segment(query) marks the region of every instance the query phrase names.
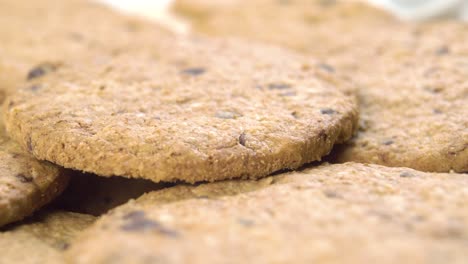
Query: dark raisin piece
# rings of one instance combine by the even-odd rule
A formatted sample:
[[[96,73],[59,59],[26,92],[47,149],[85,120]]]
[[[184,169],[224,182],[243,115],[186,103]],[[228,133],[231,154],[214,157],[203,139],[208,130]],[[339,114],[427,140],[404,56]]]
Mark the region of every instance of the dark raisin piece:
[[[246,142],[246,137],[245,133],[241,133],[238,139],[240,145],[245,146]]]
[[[317,65],[318,68],[330,73],[334,73],[335,72],[335,68],[328,64],[324,63],[321,63]]]
[[[155,229],[159,227],[159,223],[158,223],[154,221],[143,218],[139,219],[134,219],[130,221],[122,226],[122,230],[127,231],[142,231]]]
[[[384,145],[390,145],[394,144],[394,140],[390,139],[386,140],[385,140],[381,143]]]
[[[344,198],[341,195],[334,191],[330,190],[324,190],[323,193],[327,198],[336,199]]]
[[[326,134],[325,130],[321,130],[319,133],[319,137],[322,141],[326,141],[328,139],[328,135]]]
[[[41,86],[39,85],[31,85],[33,86],[29,87],[29,90],[33,91],[34,92],[35,92],[41,89]]]
[[[407,178],[411,177],[415,177],[416,176],[412,173],[407,171],[403,171],[405,172],[400,173],[400,177]]]
[[[30,176],[29,176],[22,174],[17,174],[16,177],[17,178],[21,181],[19,182],[25,183],[29,183],[33,181],[33,178]]]
[[[290,89],[291,87],[290,85],[282,83],[273,83],[268,85],[268,89],[273,90],[279,90]]]
[[[29,138],[29,140],[27,142],[27,148],[29,152],[33,152],[33,147],[31,138]]]
[[[321,113],[327,115],[331,115],[336,113],[337,112],[333,109],[329,108],[323,108],[325,109],[321,109]]]
[[[436,55],[437,55],[441,56],[446,55],[450,53],[450,50],[448,46],[443,46],[439,48],[436,51]]]
[[[206,72],[206,69],[199,67],[195,67],[193,68],[189,68],[182,70],[182,73],[187,75],[196,76],[200,75]]]
[[[41,64],[40,64],[30,70],[27,75],[27,80],[31,80],[37,78],[38,78],[48,73],[56,70],[57,66],[53,64],[49,63],[43,63]]]
[[[247,219],[241,218],[237,220],[238,223],[243,226],[247,227],[251,227],[255,225],[254,221]]]

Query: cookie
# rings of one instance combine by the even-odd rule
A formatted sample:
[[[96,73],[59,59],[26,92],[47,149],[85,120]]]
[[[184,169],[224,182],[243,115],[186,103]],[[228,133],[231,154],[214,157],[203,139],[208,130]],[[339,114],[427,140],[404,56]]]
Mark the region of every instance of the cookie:
[[[378,34],[394,26],[397,21],[394,17],[384,11],[373,7],[361,1],[345,0],[330,1],[314,0],[259,0],[246,2],[241,0],[218,1],[200,0],[176,0],[172,9],[184,19],[188,19],[195,31],[210,35],[223,36],[229,36],[233,35],[265,42],[279,44],[320,58],[328,62],[330,56],[349,55],[347,51],[351,45],[362,52],[366,52],[365,42],[372,38],[369,33]],[[359,61],[359,56],[354,59]]]
[[[75,173],[71,178],[68,188],[63,192],[59,199],[56,200],[52,206],[59,209],[74,212],[98,216],[106,213],[110,210],[131,200],[139,197],[147,192],[158,190],[172,186],[172,184],[155,183],[147,180],[137,179],[129,179],[121,177],[116,177],[106,178],[91,174]]]
[[[27,216],[31,215],[34,211],[46,204],[56,197],[64,190],[67,185],[69,178],[68,172],[50,163],[38,161],[28,153],[23,150],[20,146],[8,138],[3,125],[0,121],[0,169],[1,173],[0,180],[0,226],[16,221],[20,220]]]
[[[463,174],[448,174],[426,173],[406,168],[392,168],[376,165],[366,165],[354,163],[332,165],[328,164],[273,176],[257,181],[231,181],[191,186],[181,185],[147,194],[140,198],[116,209],[100,219],[91,227],[80,235],[67,253],[67,259],[72,263],[134,263],[243,263],[247,262],[262,263],[360,263],[375,262],[394,263],[399,260],[408,263],[463,263],[468,255],[465,249],[468,237],[467,188],[468,178]]]
[[[362,87],[360,91],[361,111],[361,126],[357,137],[337,150],[335,160],[339,162],[352,161],[381,164],[389,166],[404,166],[425,171],[443,172],[452,170],[460,172],[468,172],[468,120],[466,113],[468,113],[468,83],[465,78],[468,76],[467,57],[446,54],[443,59],[436,55],[428,56],[424,59],[400,59],[398,64],[394,63],[392,59],[383,60],[383,67],[373,69],[373,75],[368,78],[361,78]]]
[[[134,38],[135,45],[120,53],[108,55],[100,54],[99,59],[69,61],[59,66],[55,71],[24,83],[23,88],[6,100],[5,107],[5,118],[9,134],[38,159],[47,160],[65,167],[107,176],[113,175],[148,179],[156,182],[181,180],[186,182],[209,181],[240,177],[247,178],[258,178],[279,170],[296,168],[305,163],[317,160],[329,153],[335,143],[342,143],[351,137],[356,127],[358,117],[356,100],[335,87],[341,81],[317,62],[279,48],[233,40],[212,40],[153,33],[144,39]],[[145,42],[149,48],[141,48],[139,42]]]
[[[57,0],[39,0],[35,1],[21,0],[0,0],[0,34],[2,38],[2,48],[0,54],[0,100],[17,89],[21,81],[39,77],[48,71],[53,71],[57,66],[75,58],[99,59],[99,54],[106,54],[118,52],[132,42],[131,36],[136,36],[141,39],[151,31],[157,33],[166,30],[148,23],[140,23],[139,19],[131,17],[125,17],[94,1],[80,0],[61,1]]]
[[[87,227],[94,221],[94,217],[88,215],[72,213],[63,211],[46,211],[38,214],[28,221],[16,224],[4,230],[0,231],[0,263],[23,263],[27,264],[31,263],[65,263],[62,254],[68,248],[72,239],[81,231]]]
[[[361,109],[361,125],[358,137],[335,152],[331,162],[351,161],[382,164],[387,166],[408,167],[429,172],[468,171],[468,143],[467,106],[468,86],[464,79],[468,72],[466,65],[468,50],[464,44],[468,38],[467,25],[455,22],[435,22],[423,24],[408,24],[399,22],[377,10],[369,7],[360,9],[363,4],[355,1],[331,1],[324,5],[322,1],[257,1],[263,8],[254,8],[241,1],[189,1],[179,0],[175,6],[175,10],[191,19],[196,30],[213,35],[233,34],[247,38],[281,44],[326,60],[340,72],[348,75],[357,83]],[[294,32],[298,33],[296,37],[291,37]]]

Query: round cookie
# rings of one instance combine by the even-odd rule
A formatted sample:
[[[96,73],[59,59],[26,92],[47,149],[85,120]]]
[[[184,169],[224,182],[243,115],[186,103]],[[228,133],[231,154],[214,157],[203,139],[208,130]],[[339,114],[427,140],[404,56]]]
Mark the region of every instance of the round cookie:
[[[468,236],[468,200],[466,189],[468,178],[463,174],[447,174],[425,173],[406,168],[393,168],[353,163],[327,165],[276,175],[257,181],[230,181],[191,186],[180,185],[175,187],[149,193],[138,199],[113,210],[80,235],[67,253],[67,260],[71,263],[113,263],[116,259],[120,263],[251,263],[394,263],[398,261],[408,263],[462,263],[467,258],[466,243]]]
[[[27,216],[31,215],[34,211],[46,204],[56,197],[64,190],[68,183],[69,178],[65,170],[47,162],[42,162],[37,160],[28,153],[22,150],[20,146],[14,142],[10,140],[6,134],[3,124],[0,123],[0,226],[16,221],[20,220]]]
[[[359,92],[361,105],[361,125],[357,136],[334,153],[336,162],[354,161],[380,164],[388,166],[405,166],[424,171],[445,172],[452,170],[459,172],[468,172],[468,83],[466,79],[468,75],[468,57],[459,55],[447,54],[442,56],[435,54],[424,58],[381,58],[382,66],[372,68],[373,75],[367,78],[361,77],[361,88]],[[391,91],[386,94],[382,91]]]
[[[294,169],[306,163],[317,160],[329,153],[335,143],[341,143],[350,138],[355,130],[358,117],[355,99],[338,90],[335,84],[342,81],[316,62],[278,48],[231,40],[208,40],[201,38],[186,38],[160,34],[153,39],[154,46],[150,49],[136,49],[95,60],[76,61],[62,65],[53,73],[31,81],[7,100],[4,107],[6,124],[10,135],[38,159],[51,161],[66,167],[106,176],[115,175],[148,179],[156,182],[181,180],[186,182],[211,181],[238,177],[249,178],[261,177],[282,169]]]
[[[192,20],[195,30],[212,35],[225,35],[230,34],[284,45],[323,59],[332,64],[340,73],[348,75],[356,82],[361,106],[361,127],[357,138],[336,151],[331,161],[336,162],[352,161],[413,168],[424,171],[445,172],[452,170],[459,172],[468,172],[468,132],[467,107],[468,86],[466,82],[468,53],[465,43],[468,38],[468,28],[466,24],[448,21],[419,24],[408,24],[399,22],[372,8],[358,8],[366,5],[355,1],[325,1],[305,1],[301,0],[281,1],[257,1],[262,8],[255,8],[242,1],[210,1],[200,0],[192,1],[178,0],[174,9]]]
[[[71,241],[76,235],[87,227],[94,221],[94,217],[88,215],[72,213],[63,211],[46,211],[40,213],[27,221],[16,224],[4,230],[0,231],[0,249],[1,263],[22,263],[26,264],[45,263],[55,263],[59,264],[64,263],[63,255],[63,251],[69,247]]]

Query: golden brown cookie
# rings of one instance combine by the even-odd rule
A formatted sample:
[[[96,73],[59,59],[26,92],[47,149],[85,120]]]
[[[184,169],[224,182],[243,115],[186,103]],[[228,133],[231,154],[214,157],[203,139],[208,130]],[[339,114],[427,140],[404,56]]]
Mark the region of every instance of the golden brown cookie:
[[[31,80],[5,102],[5,118],[9,134],[38,159],[51,161],[65,167],[94,173],[103,176],[115,175],[159,181],[211,181],[238,177],[251,178],[261,177],[282,169],[294,169],[305,163],[317,160],[329,153],[335,143],[341,143],[350,138],[355,129],[358,117],[355,99],[336,89],[334,74],[324,72],[320,64],[282,49],[232,40],[213,40],[177,37],[166,34],[154,35],[152,49],[136,49],[91,60],[71,62],[60,66],[52,73]]]
[[[48,203],[62,192],[67,185],[69,177],[68,172],[48,162],[42,162],[37,160],[28,153],[21,149],[21,147],[9,139],[5,132],[4,125],[0,122],[0,226],[23,219],[25,217],[30,215],[39,208]]]
[[[462,263],[468,256],[466,249],[468,238],[468,201],[467,191],[468,177],[463,174],[447,174],[425,173],[406,168],[390,168],[377,165],[348,164],[326,165],[273,176],[257,181],[234,181],[220,182],[190,187],[183,185],[150,193],[110,212],[77,238],[76,242],[66,254],[70,263],[241,263],[250,262],[259,263],[394,263],[398,261],[406,263]]]
[[[328,62],[330,55],[348,55],[349,46],[353,46],[355,50],[366,51],[364,40],[369,41],[370,34],[382,34],[383,29],[394,27],[397,22],[392,16],[359,0],[335,0],[331,1],[315,0],[257,0],[253,1],[231,0],[218,1],[202,0],[176,0],[172,10],[191,22],[193,29],[204,34],[220,36],[230,36],[234,35],[265,42],[279,44],[320,58]],[[359,60],[358,56],[355,60]]]
[[[393,63],[393,59],[382,59],[383,65],[374,67],[372,76],[361,78],[362,87],[360,91],[361,111],[361,126],[357,137],[336,151],[336,160],[340,162],[351,161],[374,163],[390,166],[404,166],[425,171],[446,172],[452,170],[460,172],[468,172],[468,83],[466,77],[468,73],[468,57],[448,54],[441,58],[439,54],[417,59],[398,59],[399,64]]]
[[[212,35],[233,35],[284,45],[320,58],[332,64],[339,72],[349,75],[358,85],[362,119],[360,132],[355,140],[335,153],[339,162],[352,161],[383,164],[389,166],[403,166],[425,171],[446,172],[453,170],[460,172],[468,172],[468,103],[468,86],[465,79],[468,74],[468,50],[464,44],[468,39],[468,25],[455,22],[435,22],[423,24],[407,24],[399,22],[377,10],[356,1],[312,1],[296,0],[284,1],[262,0],[249,2],[232,0],[228,1],[178,0],[174,10],[192,19],[195,30]]]
[[[51,263],[65,263],[62,254],[69,246],[71,241],[78,233],[86,228],[94,221],[94,217],[88,215],[59,211],[46,211],[38,214],[31,219],[27,221],[16,224],[0,231],[0,263],[22,263],[26,264]]]
[[[25,0],[0,0],[0,34],[2,38],[2,43],[0,51],[0,101],[3,101],[4,97],[18,88],[21,81],[39,77],[48,71],[52,71],[59,65],[76,58],[99,59],[99,54],[108,54],[118,52],[133,42],[131,36],[137,36],[141,39],[153,32],[157,33],[164,30],[149,23],[141,23],[138,19],[121,15],[94,1],[82,0],[37,0],[33,1]],[[145,45],[143,40],[140,45]]]

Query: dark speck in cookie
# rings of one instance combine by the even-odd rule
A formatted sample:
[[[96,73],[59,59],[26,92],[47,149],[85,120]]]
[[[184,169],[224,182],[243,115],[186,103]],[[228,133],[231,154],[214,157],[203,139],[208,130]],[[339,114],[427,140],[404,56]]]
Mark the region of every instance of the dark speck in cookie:
[[[195,67],[193,68],[187,68],[183,70],[182,69],[182,73],[187,75],[196,76],[200,75],[206,72],[206,69],[199,67]]]

